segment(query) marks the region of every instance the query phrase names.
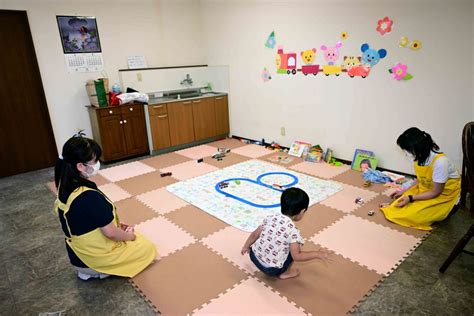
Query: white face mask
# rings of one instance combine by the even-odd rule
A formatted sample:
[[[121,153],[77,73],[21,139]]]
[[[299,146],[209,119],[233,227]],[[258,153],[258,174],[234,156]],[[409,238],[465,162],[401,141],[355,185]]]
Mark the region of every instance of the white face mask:
[[[92,177],[96,175],[100,168],[100,161],[98,160],[96,164],[93,165],[85,164],[86,166],[86,172],[83,173],[83,175],[87,178],[88,178]],[[93,169],[91,173],[89,173],[87,172],[87,168],[91,168]]]

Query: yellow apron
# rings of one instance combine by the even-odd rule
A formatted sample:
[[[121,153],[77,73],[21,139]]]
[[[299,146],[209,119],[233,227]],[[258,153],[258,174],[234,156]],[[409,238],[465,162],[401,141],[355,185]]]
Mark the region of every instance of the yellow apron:
[[[108,238],[103,234],[99,228],[82,235],[78,236],[72,234],[66,216],[73,201],[82,193],[91,189],[83,186],[72,192],[69,197],[66,204],[62,203],[58,197],[55,202],[55,211],[57,212],[59,207],[64,213],[62,215],[66,224],[70,238],[66,238],[66,242],[78,257],[90,268],[102,273],[126,277],[133,277],[146,268],[156,257],[157,252],[155,246],[148,240],[140,234],[135,231],[136,239],[133,241],[115,241]],[[104,195],[108,202],[112,205],[114,218],[113,222],[115,226],[119,227],[119,221],[115,205]]]
[[[438,197],[432,199],[426,200],[415,201],[399,208],[395,206],[398,203],[398,199],[394,201],[388,206],[381,209],[387,219],[397,224],[422,230],[432,230],[431,223],[444,220],[452,209],[459,198],[461,182],[460,178],[448,179],[442,192]],[[435,161],[440,157],[444,156],[444,154],[437,154],[429,166],[419,166],[416,161],[414,165],[418,183],[408,190],[404,192],[402,196],[415,195],[429,191],[433,188],[432,174]]]

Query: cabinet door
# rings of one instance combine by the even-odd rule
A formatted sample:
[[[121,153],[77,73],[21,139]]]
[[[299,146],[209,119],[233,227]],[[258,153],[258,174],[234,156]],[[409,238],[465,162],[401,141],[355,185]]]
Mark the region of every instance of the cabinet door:
[[[216,135],[228,135],[230,131],[229,128],[229,118],[228,101],[227,96],[224,96],[220,97],[216,97],[215,100],[215,106],[216,128]]]
[[[125,144],[123,128],[123,121],[120,115],[110,115],[105,117],[101,117],[99,120],[99,126],[101,138],[102,152],[103,150],[102,160],[107,161],[119,159],[127,155],[126,144]]]
[[[214,98],[203,98],[205,99],[193,100],[193,118],[194,128],[195,140],[201,140],[216,136],[216,120],[215,111]]]
[[[122,114],[124,131],[126,146],[128,155],[132,155],[146,153],[148,150],[148,142],[147,138],[145,120],[143,108],[134,108],[133,111],[126,112]]]
[[[195,140],[194,135],[193,113],[192,106],[192,101],[180,101],[182,102],[169,103],[168,107],[169,127],[171,144],[173,146],[192,142]]]
[[[161,114],[157,115],[150,116],[150,121],[153,143],[153,150],[163,149],[171,146],[171,145],[168,114]]]

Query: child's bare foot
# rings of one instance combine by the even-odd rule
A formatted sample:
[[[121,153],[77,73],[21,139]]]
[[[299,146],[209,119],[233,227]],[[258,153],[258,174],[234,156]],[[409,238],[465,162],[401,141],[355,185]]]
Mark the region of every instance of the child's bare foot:
[[[300,272],[299,269],[288,269],[288,270],[280,275],[279,276],[280,279],[283,280],[293,278],[299,276]]]

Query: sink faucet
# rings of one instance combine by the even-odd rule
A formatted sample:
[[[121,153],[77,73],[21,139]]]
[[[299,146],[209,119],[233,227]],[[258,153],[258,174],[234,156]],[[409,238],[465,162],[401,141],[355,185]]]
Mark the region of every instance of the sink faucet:
[[[193,81],[189,74],[186,74],[186,78],[180,82],[181,85],[190,86],[192,86],[193,82]]]

